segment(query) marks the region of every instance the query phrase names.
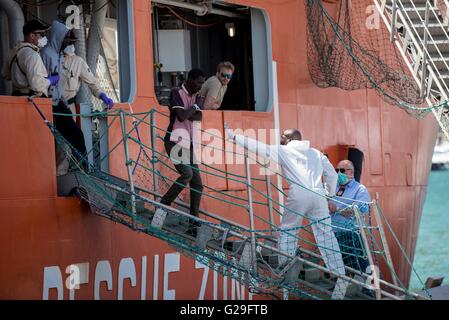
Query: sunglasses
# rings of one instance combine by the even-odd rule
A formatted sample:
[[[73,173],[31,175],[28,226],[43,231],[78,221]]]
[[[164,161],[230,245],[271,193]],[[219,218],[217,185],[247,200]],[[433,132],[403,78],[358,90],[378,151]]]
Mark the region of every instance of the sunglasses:
[[[232,79],[232,74],[223,73],[222,71],[221,75],[222,77],[227,79],[230,80]]]
[[[340,168],[336,168],[335,170],[337,173],[342,172],[340,173],[345,173],[347,169],[348,170],[352,170],[350,169]]]
[[[40,35],[43,37],[44,36],[46,32],[32,32],[33,34]]]

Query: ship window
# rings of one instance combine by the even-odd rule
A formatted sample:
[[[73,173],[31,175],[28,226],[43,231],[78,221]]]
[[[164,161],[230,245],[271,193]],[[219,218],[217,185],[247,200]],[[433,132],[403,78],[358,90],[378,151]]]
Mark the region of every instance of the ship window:
[[[108,8],[104,25],[102,29],[101,40],[101,46],[97,61],[96,74],[98,80],[101,86],[105,91],[114,101],[121,102],[132,102],[136,91],[134,43],[132,5],[132,1],[113,1],[108,4]],[[100,104],[102,102],[95,99],[94,103]],[[89,19],[91,15],[87,15]]]
[[[135,65],[136,67],[134,49],[134,23],[133,18],[132,1],[116,1],[118,18],[118,39],[119,63],[120,97],[121,102],[132,102],[135,96],[136,90],[136,77],[135,79],[136,72]]]
[[[132,1],[110,1],[107,5],[106,15],[102,29],[101,35],[93,41],[86,40],[86,48],[87,52],[97,52],[89,46],[100,44],[96,66],[96,77],[104,91],[116,102],[132,102],[134,98],[136,89],[134,49],[134,42],[132,6]],[[95,7],[90,7],[85,14],[84,20],[90,21],[92,18],[92,12],[95,12]],[[93,99],[93,103],[98,106],[102,105],[99,99]],[[88,31],[90,24],[86,23],[85,25]]]
[[[195,3],[154,0],[152,4],[155,92],[160,105],[169,105],[169,94],[172,87],[179,86],[185,79],[188,71],[193,68],[200,68],[205,74],[207,78],[216,74],[216,65],[222,61],[230,61],[235,67],[234,74],[223,100],[220,110],[234,110],[271,111],[272,100],[272,71],[271,34],[268,16],[263,10],[216,1],[208,5],[200,5]]]

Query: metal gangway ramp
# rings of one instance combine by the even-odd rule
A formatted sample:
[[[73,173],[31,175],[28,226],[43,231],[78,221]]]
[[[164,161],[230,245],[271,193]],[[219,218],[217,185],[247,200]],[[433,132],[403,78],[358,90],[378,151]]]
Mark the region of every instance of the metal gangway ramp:
[[[241,185],[245,197],[231,191],[214,189],[205,184],[202,196],[210,198],[219,206],[226,206],[241,213],[241,219],[233,219],[226,215],[200,210],[200,218],[192,217],[188,212],[189,206],[182,193],[171,207],[160,203],[161,196],[175,180],[178,174],[166,153],[158,147],[166,131],[157,124],[166,122],[167,114],[153,108],[149,112],[135,113],[120,109],[108,112],[87,113],[80,115],[90,123],[95,124],[108,119],[102,131],[96,126],[91,148],[86,157],[81,156],[59,133],[48,120],[44,121],[55,136],[55,141],[64,152],[70,164],[69,173],[58,177],[58,188],[60,195],[76,195],[89,204],[92,212],[115,222],[164,241],[179,252],[196,260],[225,276],[233,278],[246,285],[252,293],[266,295],[275,299],[289,298],[300,299],[390,299],[428,299],[428,297],[411,292],[402,284],[396,274],[388,248],[383,223],[387,221],[376,201],[365,204],[370,206],[369,215],[360,214],[356,205],[351,207],[357,220],[357,228],[348,229],[354,236],[340,243],[338,248],[327,248],[338,254],[344,252],[348,255],[368,259],[371,267],[365,270],[345,266],[345,274],[339,274],[325,266],[319,249],[313,239],[310,229],[311,224],[330,222],[311,219],[301,227],[280,231],[276,222],[285,208],[276,195],[285,192],[274,183],[278,176],[285,179],[283,175],[250,154],[242,152],[244,175],[224,171],[217,167],[201,162],[199,171],[216,179],[229,179]],[[300,243],[296,254],[290,255],[279,250],[277,242],[280,232],[286,232]],[[104,136],[113,127],[122,134],[115,145],[111,145],[106,153],[98,152]],[[122,176],[109,174],[103,165],[110,158],[123,164]],[[264,175],[251,177],[252,167],[257,167]],[[278,259],[279,255],[287,256],[287,263],[279,266]],[[378,268],[382,264],[386,265],[389,275],[383,275]],[[157,208],[164,208],[165,216],[154,216]],[[341,291],[335,289],[338,281],[344,284]],[[216,148],[205,143],[202,148]],[[197,227],[192,233],[192,221]],[[88,157],[95,160],[88,163]],[[393,231],[387,223],[388,231]],[[354,239],[360,243],[354,245]],[[118,161],[117,154],[122,157]]]

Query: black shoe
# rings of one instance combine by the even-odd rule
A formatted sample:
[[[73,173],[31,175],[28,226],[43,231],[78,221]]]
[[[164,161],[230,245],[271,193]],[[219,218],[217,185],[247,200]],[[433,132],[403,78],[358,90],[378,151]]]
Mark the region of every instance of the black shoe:
[[[367,288],[363,288],[361,291],[364,295],[369,296],[371,298],[375,298],[375,293],[374,291]]]
[[[197,226],[190,226],[186,232],[186,234],[195,238],[196,238],[197,234]]]
[[[227,250],[228,251],[233,251],[233,242],[231,241],[225,241],[224,246],[223,244],[223,249]]]
[[[193,219],[189,219],[189,223],[190,227],[199,227],[201,226],[201,222],[198,221]]]

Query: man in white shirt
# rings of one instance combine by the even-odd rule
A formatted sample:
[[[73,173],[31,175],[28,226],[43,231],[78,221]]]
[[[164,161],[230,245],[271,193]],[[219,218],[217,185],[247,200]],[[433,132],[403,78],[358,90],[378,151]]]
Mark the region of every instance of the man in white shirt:
[[[288,129],[281,135],[281,145],[268,145],[245,136],[236,134],[225,124],[229,137],[248,150],[260,156],[274,161],[280,165],[290,186],[280,226],[279,250],[292,256],[296,254],[298,240],[296,228],[301,227],[303,218],[309,218],[318,248],[327,267],[332,271],[338,274],[345,275],[345,270],[339,246],[332,229],[326,195],[334,196],[337,182],[337,174],[334,168],[325,155],[310,146],[310,142],[302,140],[301,133],[295,129]],[[343,299],[346,292],[347,283],[339,278],[336,284],[332,297],[334,299]],[[279,260],[280,265],[287,263],[287,257],[280,255]],[[323,181],[328,186],[326,191]]]

